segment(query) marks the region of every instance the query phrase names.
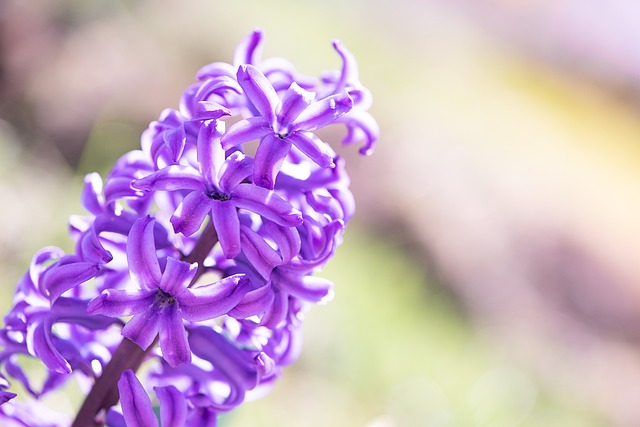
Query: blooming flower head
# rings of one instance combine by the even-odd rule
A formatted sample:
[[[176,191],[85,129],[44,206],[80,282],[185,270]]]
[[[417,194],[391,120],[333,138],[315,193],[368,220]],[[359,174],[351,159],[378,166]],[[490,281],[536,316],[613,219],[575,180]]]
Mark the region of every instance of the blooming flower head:
[[[257,29],[239,44],[232,64],[216,62],[203,67],[197,74],[198,81],[185,90],[177,109],[167,109],[142,135],[141,148],[122,155],[104,181],[98,174],[87,174],[81,200],[89,215],[71,217],[70,234],[76,244],[71,254],[50,246],[35,254],[27,273],[17,285],[13,306],[0,330],[0,425],[43,426],[67,422],[68,415],[40,417],[16,400],[9,381],[18,381],[33,398],[59,390],[70,376],[78,376],[90,390],[72,425],[151,426],[215,426],[218,413],[229,411],[243,402],[248,391],[264,392],[300,354],[302,313],[312,304],[327,302],[333,294],[333,283],[314,275],[331,259],[355,210],[344,162],[314,131],[333,124],[346,125],[345,145],[362,141],[362,154],[371,154],[379,129],[367,111],[372,97],[359,78],[354,56],[337,40],[333,44],[343,66],[316,79],[300,74],[286,59],[260,57],[264,34]],[[39,359],[47,369],[46,381],[39,387],[23,362],[27,358]],[[258,140],[254,155],[246,143]],[[143,364],[147,375],[135,374]],[[159,402],[159,420],[153,407]]]

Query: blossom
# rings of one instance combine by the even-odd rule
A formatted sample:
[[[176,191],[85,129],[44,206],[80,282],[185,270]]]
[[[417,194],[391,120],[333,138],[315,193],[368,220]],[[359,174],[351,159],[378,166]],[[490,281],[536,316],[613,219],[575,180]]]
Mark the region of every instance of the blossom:
[[[150,216],[138,220],[131,229],[127,246],[127,254],[132,278],[139,286],[139,290],[106,290],[89,304],[88,310],[89,314],[100,314],[114,317],[134,315],[122,329],[122,335],[130,339],[144,349],[148,348],[159,334],[159,343],[164,359],[172,366],[191,361],[191,354],[183,319],[194,322],[215,318],[227,313],[240,301],[249,288],[248,280],[242,275],[230,276],[216,282],[195,288],[189,287],[197,272],[197,265],[178,260],[172,257],[167,257],[165,269],[161,271],[153,238],[154,221]]]
[[[229,259],[237,256],[241,249],[240,228],[237,209],[243,208],[283,225],[292,226],[300,225],[302,221],[300,213],[276,193],[243,181],[253,172],[253,160],[239,152],[234,152],[226,158],[220,143],[220,131],[213,122],[203,125],[198,136],[198,169],[192,167],[175,165],[169,166],[141,179],[134,181],[132,186],[149,191],[164,190],[190,190],[177,208],[171,219],[175,232],[190,236],[199,229],[205,217],[210,214],[224,253]]]
[[[231,126],[222,138],[222,147],[226,150],[248,141],[260,138],[260,145],[257,149],[253,177],[254,184],[270,189],[274,188],[275,177],[292,145],[296,147],[313,161],[323,167],[334,167],[333,159],[335,155],[328,145],[310,132],[328,125],[347,112],[352,108],[353,102],[347,93],[338,94],[316,101],[315,93],[304,90],[294,81],[285,93],[281,101],[272,85],[260,70],[251,65],[243,65],[237,71],[237,81],[260,116],[243,120]]]
[[[326,303],[333,294],[333,283],[316,275],[333,256],[355,207],[344,160],[313,132],[335,122],[346,125],[345,145],[362,141],[361,154],[370,154],[379,131],[368,110],[372,95],[360,81],[355,57],[337,40],[332,45],[342,60],[342,69],[323,74],[319,79],[300,74],[287,59],[261,57],[264,34],[256,29],[237,46],[232,64],[217,62],[202,67],[195,82],[183,92],[178,108],[166,108],[141,136],[140,149],[123,154],[103,180],[97,173],[87,174],[80,200],[87,214],[70,217],[69,233],[75,244],[70,253],[50,246],[37,252],[15,290],[13,304],[0,329],[0,425],[39,427],[69,424],[69,414],[58,414],[37,401],[16,400],[9,381],[16,381],[34,399],[59,390],[72,376],[88,388],[88,395],[75,418],[74,427],[106,422],[110,426],[159,426],[154,407],[158,402],[161,426],[216,426],[218,414],[233,410],[249,396],[262,396],[301,353],[303,312],[312,304]],[[35,359],[46,368],[44,382],[32,368]],[[245,143],[259,139],[255,155]],[[135,373],[144,362],[146,376]]]

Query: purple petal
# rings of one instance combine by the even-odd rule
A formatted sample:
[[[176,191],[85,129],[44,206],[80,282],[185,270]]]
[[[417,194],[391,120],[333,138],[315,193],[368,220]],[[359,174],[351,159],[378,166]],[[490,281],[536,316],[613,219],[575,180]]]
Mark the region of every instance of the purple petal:
[[[216,62],[204,66],[197,72],[196,77],[199,80],[204,80],[208,78],[223,76],[227,76],[230,77],[234,76],[235,68],[228,63]]]
[[[223,164],[219,173],[219,187],[223,192],[228,193],[239,184],[253,174],[253,159],[244,155],[244,154],[237,151],[229,156]]]
[[[176,163],[181,157],[185,147],[186,141],[186,135],[185,130],[183,126],[178,126],[178,127],[164,131],[162,136],[171,156],[171,160]]]
[[[131,183],[132,187],[137,189],[149,191],[162,190],[168,191],[181,190],[206,190],[206,183],[199,171],[191,167],[176,165],[171,165],[157,171],[154,173],[143,178],[136,180]]]
[[[333,295],[333,283],[329,280],[313,276],[296,277],[292,274],[284,274],[279,272],[278,285],[282,290],[302,300],[314,303],[327,302]]]
[[[231,111],[227,108],[217,103],[209,101],[199,101],[195,106],[194,119],[201,120],[214,120],[219,118],[225,116],[231,115]]]
[[[263,117],[252,117],[247,119],[241,120],[235,123],[228,128],[221,139],[222,147],[224,150],[228,150],[243,143],[258,139],[260,139],[273,131],[268,122]]]
[[[117,176],[109,178],[105,184],[104,191],[104,195],[107,203],[110,203],[118,199],[129,197],[142,196],[143,192],[132,187],[134,179],[132,177],[124,176],[121,177]]]
[[[62,356],[55,347],[51,339],[51,332],[49,327],[43,323],[39,323],[34,327],[29,329],[29,332],[27,336],[27,346],[32,349],[33,353],[50,369],[56,372],[64,374],[72,373],[71,367],[67,361]]]
[[[282,263],[282,260],[276,251],[259,235],[247,227],[241,226],[241,233],[242,251],[255,269],[259,272],[262,277],[268,280],[273,268]]]
[[[47,295],[52,303],[65,292],[70,289],[91,279],[97,275],[100,270],[99,266],[93,262],[72,262],[64,265],[56,264],[49,268],[41,277],[40,285]]]
[[[240,245],[239,226],[240,226],[237,211],[234,203],[227,201],[214,201],[211,202],[212,209],[211,210],[213,223],[218,236],[221,247],[226,258],[230,259],[235,257],[240,253],[241,243]]]
[[[86,175],[84,179],[84,186],[82,191],[81,200],[83,207],[92,214],[97,215],[103,211],[104,199],[102,196],[102,180],[99,174],[94,172]]]
[[[341,117],[336,121],[345,123],[347,127],[347,133],[342,142],[347,145],[360,141],[364,141],[363,145],[359,150],[360,154],[365,155],[370,155],[373,153],[375,142],[379,137],[380,130],[377,123],[373,117],[367,112],[359,110],[353,110]]]
[[[57,299],[55,303],[51,305],[50,316],[55,319],[55,323],[69,323],[79,325],[91,330],[95,330],[104,329],[117,321],[105,316],[88,313],[88,305],[86,300],[81,300],[74,298],[68,298],[62,297]]]
[[[124,290],[106,289],[99,296],[90,302],[87,308],[87,313],[92,314],[100,314],[112,317],[128,316],[140,313],[148,309],[154,304],[158,291],[157,289],[130,291],[132,290]]]
[[[265,221],[264,227],[267,233],[276,244],[281,255],[283,264],[287,263],[299,253],[301,246],[301,241],[299,233],[296,228],[280,226],[270,221]]]
[[[252,33],[242,39],[240,43],[237,46],[234,53],[234,65],[239,66],[243,64],[255,64],[259,63],[263,44],[263,34],[261,30],[255,29]]]
[[[216,77],[207,79],[198,89],[194,97],[195,100],[200,101],[206,101],[210,96],[215,95],[222,97],[224,97],[223,93],[226,92],[231,91],[238,95],[242,95],[242,89],[234,79],[224,76],[218,76]]]
[[[225,154],[220,145],[220,136],[224,128],[224,123],[212,121],[203,124],[200,128],[197,140],[197,158],[202,174],[209,186],[217,184],[217,174],[225,158]]]
[[[130,368],[122,373],[118,382],[118,389],[124,418],[128,427],[158,427],[158,422],[150,399],[144,388]]]
[[[272,287],[274,296],[273,302],[262,318],[260,324],[261,325],[271,329],[276,329],[282,326],[286,319],[289,310],[288,299],[288,294],[280,291],[277,287]]]
[[[1,391],[0,392],[0,405],[1,405],[14,398],[18,395],[16,394],[11,392]]]
[[[155,387],[154,389],[159,402],[161,423],[162,427],[184,427],[185,425],[187,413],[187,402],[184,395],[175,387],[171,385],[163,387]]]
[[[159,343],[163,357],[170,366],[174,367],[191,361],[191,351],[187,339],[186,331],[184,327],[179,306],[173,302],[162,308],[161,314],[159,317]]]
[[[266,122],[272,126],[276,123],[275,111],[281,103],[275,90],[271,84],[261,71],[252,65],[242,65],[238,68],[237,75],[237,81],[243,89],[247,97]]]
[[[197,263],[191,264],[190,263],[178,260],[172,257],[168,257],[166,266],[161,279],[159,286],[164,292],[168,293],[177,298],[185,291],[195,276],[198,267]]]
[[[175,233],[181,233],[186,236],[190,236],[200,229],[202,223],[211,209],[213,202],[206,194],[200,191],[193,191],[184,198],[172,216],[170,221],[173,226]]]
[[[273,189],[276,177],[281,167],[283,162],[291,147],[291,143],[288,138],[282,139],[274,134],[268,134],[261,141],[256,152],[254,167],[253,181],[255,184],[268,189]]]
[[[335,165],[333,159],[336,155],[329,145],[320,140],[317,136],[310,132],[296,132],[290,135],[286,138],[291,141],[294,145],[315,163],[324,168],[333,168]]]
[[[161,273],[156,252],[154,236],[154,227],[155,221],[149,216],[136,220],[129,233],[126,251],[130,274],[133,279],[143,288],[156,288],[160,281],[161,277]]]
[[[95,227],[91,227],[82,237],[80,243],[80,250],[83,260],[93,262],[97,264],[105,264],[111,261],[113,258],[112,254],[107,250],[104,247],[100,241],[96,232]]]
[[[316,94],[302,89],[297,83],[293,82],[287,91],[285,92],[280,110],[278,113],[278,128],[285,128],[297,118],[301,112],[311,105],[315,98]]]
[[[297,226],[302,224],[302,214],[276,193],[267,189],[250,184],[240,184],[234,190],[232,194],[233,200],[237,207],[246,209],[258,214],[280,225],[287,226]]]
[[[201,321],[215,318],[228,313],[232,309],[239,303],[250,289],[251,285],[250,281],[242,274],[230,276],[208,285],[189,289],[179,297],[177,297],[182,311],[182,315],[186,320],[193,321]]]
[[[154,341],[158,333],[160,316],[162,314],[159,308],[155,304],[145,311],[134,315],[127,323],[124,327],[121,332],[122,335],[134,342],[144,350],[146,350]]]
[[[291,130],[302,130],[309,131],[321,128],[331,123],[341,116],[350,111],[353,106],[353,101],[346,92],[341,94],[331,96],[315,102],[302,112],[291,125]]]
[[[233,309],[228,312],[229,316],[239,319],[242,319],[263,313],[271,306],[274,298],[274,294],[271,286],[266,286],[266,285],[246,293],[242,299]]]
[[[189,337],[189,341],[192,350],[195,355],[201,358],[209,361],[230,381],[230,385],[236,389],[231,392],[239,393],[243,396],[245,390],[253,389],[257,383],[257,370],[252,356],[250,352],[245,352],[239,349],[225,338],[225,337],[209,327],[197,327],[192,329]]]

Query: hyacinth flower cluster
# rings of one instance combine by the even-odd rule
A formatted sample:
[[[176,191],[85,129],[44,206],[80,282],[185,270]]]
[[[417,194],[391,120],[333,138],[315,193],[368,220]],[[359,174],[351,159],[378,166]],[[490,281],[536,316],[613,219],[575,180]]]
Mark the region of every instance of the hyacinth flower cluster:
[[[378,135],[377,124],[367,111],[372,100],[369,91],[360,83],[355,58],[339,41],[332,42],[343,66],[316,79],[301,74],[283,58],[260,59],[264,35],[257,29],[237,46],[233,64],[211,63],[197,72],[197,81],[184,92],[178,109],[167,109],[142,135],[141,148],[122,155],[104,181],[97,173],[86,176],[81,202],[89,215],[71,217],[69,230],[76,247],[72,254],[51,246],[38,251],[16,289],[12,307],[0,332],[0,426],[215,426],[218,415],[233,409],[246,399],[263,395],[300,353],[302,315],[310,304],[326,302],[332,295],[332,282],[314,275],[333,256],[355,207],[343,161],[315,131],[338,122],[346,128],[343,144],[361,143],[360,153],[370,155]],[[87,395],[77,414],[61,414],[41,403],[41,397],[60,390],[73,377]],[[37,361],[46,367],[44,380],[32,372]],[[18,383],[28,398],[16,397],[9,381]]]

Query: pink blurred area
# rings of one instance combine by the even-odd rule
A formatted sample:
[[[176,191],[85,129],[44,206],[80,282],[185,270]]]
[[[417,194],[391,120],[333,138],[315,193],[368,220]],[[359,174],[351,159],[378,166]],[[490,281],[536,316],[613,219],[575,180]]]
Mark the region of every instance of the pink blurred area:
[[[83,154],[97,123],[123,123],[139,132],[167,106],[174,106],[200,66],[215,60],[230,60],[234,44],[255,26],[263,27],[267,35],[267,55],[288,56],[304,71],[314,75],[327,64],[340,65],[328,42],[337,36],[359,57],[362,80],[373,92],[382,134],[376,154],[369,159],[358,159],[352,147],[338,150],[350,159],[360,220],[384,239],[386,232],[409,242],[417,258],[452,291],[479,330],[560,393],[574,396],[604,415],[614,426],[640,426],[640,267],[640,24],[640,3],[632,1],[529,0],[350,2],[250,2],[249,7],[221,2],[141,1],[7,1],[0,4],[0,114],[7,143],[66,168],[83,170]],[[116,143],[120,149],[134,149],[137,140]]]

